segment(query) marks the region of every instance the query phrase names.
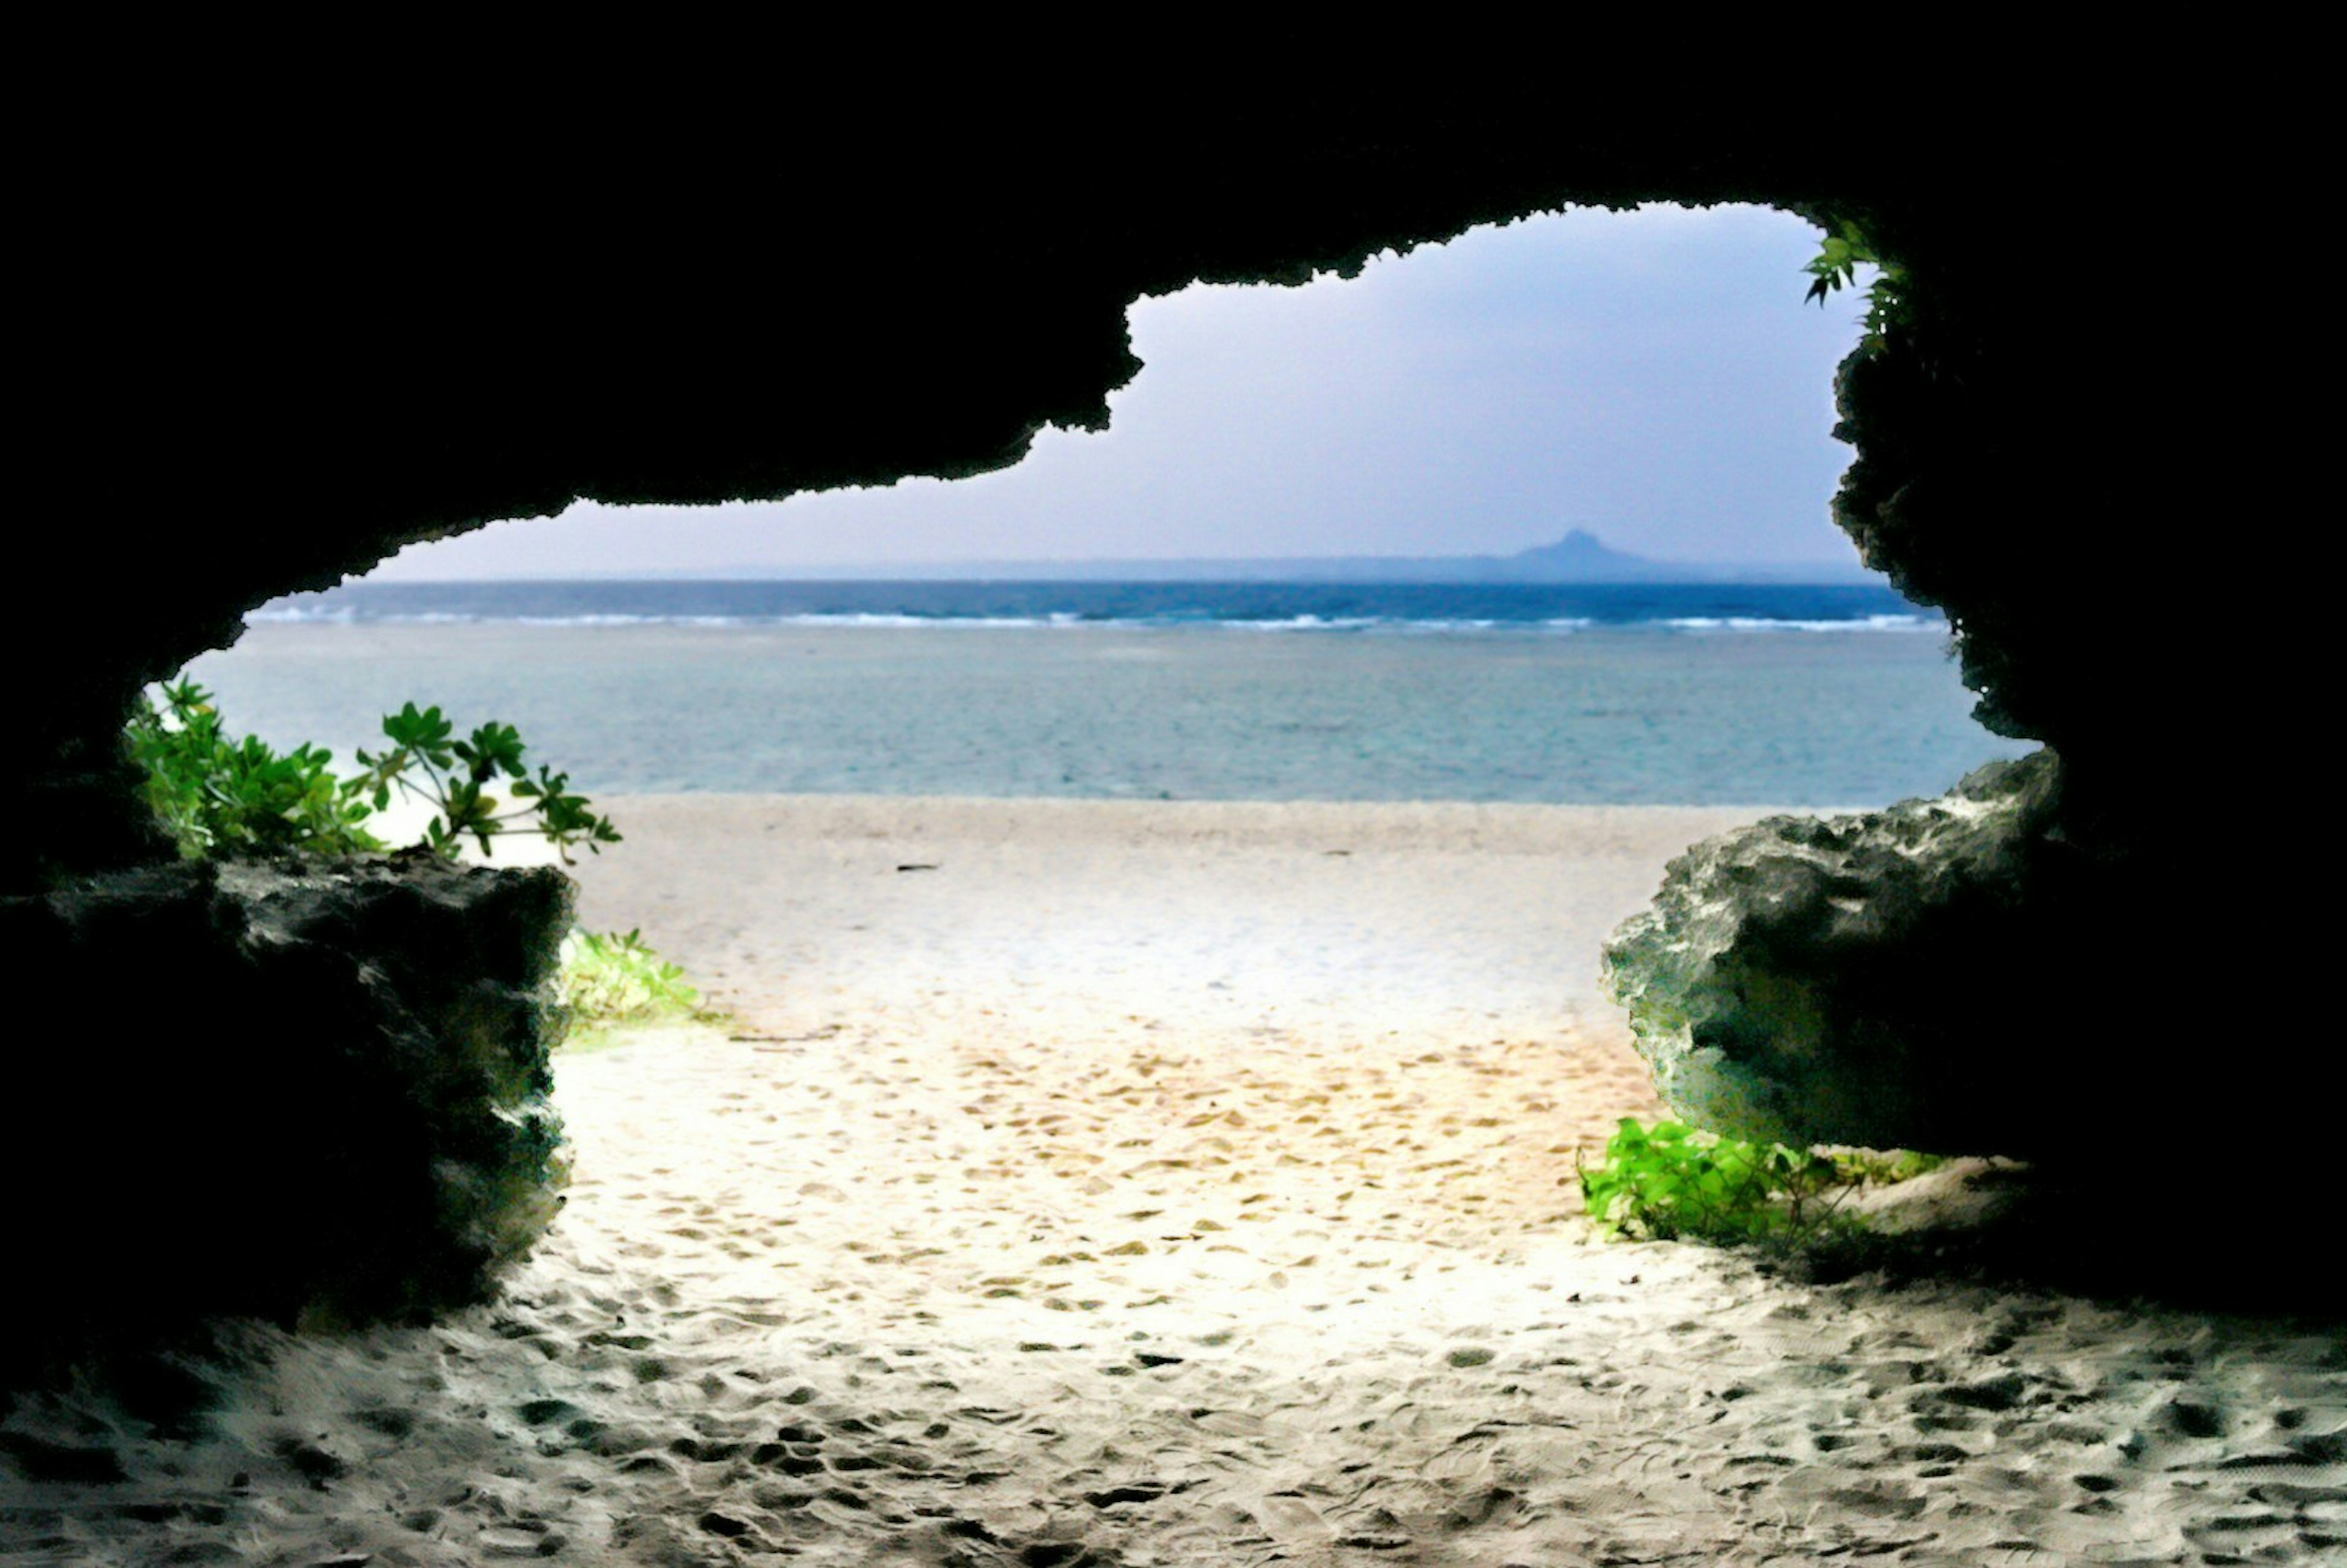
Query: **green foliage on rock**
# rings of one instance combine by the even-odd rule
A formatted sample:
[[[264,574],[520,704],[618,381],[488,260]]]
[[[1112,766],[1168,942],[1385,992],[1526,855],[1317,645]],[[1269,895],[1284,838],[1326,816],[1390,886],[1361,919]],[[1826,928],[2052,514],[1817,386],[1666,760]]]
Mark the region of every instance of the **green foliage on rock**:
[[[1587,1212],[1609,1236],[1640,1239],[1804,1245],[1857,1228],[1842,1206],[1861,1187],[1909,1179],[1940,1164],[1935,1156],[1858,1151],[1803,1151],[1720,1136],[1670,1120],[1649,1126],[1624,1118],[1598,1165],[1580,1164],[1579,1175]]]
[[[1859,221],[1842,216],[1828,221],[1819,254],[1803,268],[1813,278],[1804,300],[1823,303],[1830,293],[1855,284],[1858,267],[1864,265],[1878,269],[1865,290],[1867,310],[1862,321],[1865,335],[1861,347],[1879,347],[1887,332],[1908,322],[1911,310],[1906,270],[1899,263],[1885,260]]]
[[[365,825],[400,794],[422,799],[434,810],[422,830],[422,845],[451,860],[467,841],[489,856],[498,837],[517,834],[544,837],[569,864],[572,848],[620,842],[620,833],[569,786],[569,774],[530,765],[516,728],[492,720],[462,737],[437,706],[420,709],[412,702],[382,721],[387,748],[356,753],[364,772],[339,777],[330,750],[306,743],[282,754],[256,737],[229,735],[209,691],[183,679],[142,700],[127,730],[130,754],[145,772],[147,798],[187,860],[380,854],[390,847]],[[563,942],[556,981],[559,1019],[573,1032],[596,1033],[618,1026],[706,1016],[681,968],[654,954],[637,931],[602,935],[575,929]]]
[[[356,753],[364,773],[337,777],[329,750],[307,744],[281,754],[255,736],[231,737],[207,690],[184,679],[160,687],[160,702],[143,697],[127,729],[130,755],[146,772],[149,802],[184,856],[373,854],[389,847],[362,825],[389,806],[395,792],[425,801],[434,810],[423,832],[425,845],[452,858],[468,838],[487,856],[497,836],[516,833],[544,837],[569,865],[575,845],[596,853],[622,835],[569,787],[569,776],[541,765],[532,773],[515,727],[491,721],[461,739],[437,706],[421,710],[412,702],[382,721],[388,749]]]
[[[352,783],[331,773],[332,753],[306,744],[280,754],[257,738],[228,735],[209,692],[193,682],[181,681],[161,687],[161,704],[142,696],[127,729],[129,753],[146,774],[146,795],[158,819],[188,860],[217,856],[376,853],[386,847],[360,825],[372,811]]]
[[[369,770],[352,782],[379,811],[388,806],[393,788],[428,801],[436,809],[425,830],[425,843],[452,856],[465,837],[472,838],[486,856],[496,835],[511,832],[537,834],[553,845],[568,865],[570,847],[582,844],[593,853],[621,836],[607,819],[589,812],[586,799],[569,791],[569,775],[540,765],[533,775],[525,760],[523,744],[514,727],[492,721],[474,730],[467,740],[456,740],[454,727],[436,706],[421,711],[411,702],[382,722],[384,733],[395,744],[383,753],[358,751],[358,760]],[[501,778],[513,780],[507,791],[511,807],[500,812],[500,798],[488,791]]]

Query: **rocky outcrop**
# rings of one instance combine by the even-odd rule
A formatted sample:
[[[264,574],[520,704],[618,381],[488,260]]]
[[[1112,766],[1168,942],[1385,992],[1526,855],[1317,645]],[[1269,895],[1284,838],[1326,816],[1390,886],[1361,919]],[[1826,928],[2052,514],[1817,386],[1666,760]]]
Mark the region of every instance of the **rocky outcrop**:
[[[313,1322],[404,1316],[481,1296],[495,1266],[524,1251],[554,1215],[566,1167],[547,1056],[558,1029],[548,987],[573,889],[558,872],[471,869],[413,852],[386,861],[169,865],[87,880],[45,896],[0,900],[0,943],[41,993],[20,997],[0,1178],[8,1201],[11,1289],[0,1295],[0,1344],[24,1349],[73,1333],[231,1312]]]
[[[1696,845],[1671,865],[1654,907],[1620,927],[1606,950],[1607,975],[1668,1102],[1692,1122],[1753,1139],[2017,1155],[2074,1164],[2105,1157],[2121,1141],[2141,1141],[2157,1105],[2189,1094],[2159,1042],[2174,1030],[2172,1001],[2150,982],[2162,948],[2181,945],[2157,912],[2167,907],[2135,864],[2091,856],[2058,831],[2060,766],[2050,751],[1978,770],[1947,795],[1856,815],[1773,818]]]

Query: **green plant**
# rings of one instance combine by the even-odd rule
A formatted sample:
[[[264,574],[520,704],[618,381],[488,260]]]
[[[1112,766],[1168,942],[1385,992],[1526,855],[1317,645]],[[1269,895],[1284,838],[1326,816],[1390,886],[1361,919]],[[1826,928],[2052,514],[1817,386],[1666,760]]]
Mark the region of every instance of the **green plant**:
[[[569,792],[569,775],[540,765],[533,777],[525,763],[523,745],[515,728],[493,721],[473,730],[468,740],[456,740],[453,726],[437,706],[420,711],[412,701],[383,721],[383,731],[395,745],[381,754],[360,750],[356,757],[369,771],[349,783],[380,810],[386,808],[394,787],[433,803],[436,812],[425,827],[425,844],[452,856],[464,837],[472,836],[485,856],[491,853],[491,840],[504,832],[520,831],[544,836],[569,865],[570,846],[583,843],[593,853],[622,837],[607,819],[589,812],[586,798]],[[487,791],[502,776],[513,780],[507,794],[518,804],[500,814],[498,797]]]
[[[146,795],[158,818],[188,859],[220,854],[344,853],[379,852],[385,846],[359,825],[372,813],[353,783],[333,775],[331,752],[306,744],[279,754],[256,737],[227,735],[208,692],[192,682],[181,681],[160,687],[162,704],[142,695],[127,728],[128,752],[147,774]]]
[[[704,1016],[699,993],[684,980],[682,968],[662,959],[643,942],[640,930],[603,936],[578,928],[562,941],[556,994],[572,1030]]]
[[[1858,267],[1867,265],[1878,269],[1866,289],[1867,309],[1863,321],[1865,346],[1879,347],[1886,333],[1909,322],[1911,304],[1905,269],[1897,262],[1884,260],[1863,228],[1854,220],[1845,217],[1829,220],[1819,254],[1804,265],[1812,281],[1804,299],[1823,304],[1829,294],[1855,283]]]
[[[582,844],[592,853],[622,835],[569,787],[568,774],[528,766],[515,727],[491,721],[461,740],[437,706],[420,710],[412,702],[382,721],[388,749],[356,753],[364,773],[338,778],[330,751],[307,743],[280,754],[256,737],[229,736],[208,690],[183,679],[159,687],[159,700],[143,696],[127,726],[128,749],[145,772],[149,801],[184,856],[378,853],[388,847],[361,825],[389,806],[394,791],[425,799],[435,807],[422,843],[451,858],[468,838],[487,856],[497,836],[530,833],[549,840],[569,864],[570,848]],[[619,1024],[706,1015],[680,968],[659,958],[635,931],[604,936],[576,929],[563,940],[555,989],[566,1029],[595,1030]],[[509,805],[491,789],[507,779]]]
[[[1855,1151],[1796,1151],[1781,1145],[1767,1146],[1699,1131],[1674,1121],[1645,1127],[1634,1119],[1624,1119],[1606,1146],[1604,1161],[1594,1165],[1576,1162],[1587,1213],[1610,1236],[1736,1242],[1807,1243],[1851,1227],[1840,1206],[1860,1186],[1917,1175],[1941,1163],[1932,1156]]]
[[[160,687],[161,702],[143,696],[127,728],[128,751],[147,774],[147,798],[184,856],[374,853],[388,847],[361,825],[389,805],[394,790],[425,800],[436,808],[424,831],[425,845],[452,858],[468,836],[487,856],[496,836],[516,832],[544,836],[569,865],[571,847],[582,844],[593,853],[622,835],[569,787],[569,774],[527,768],[521,740],[513,727],[491,721],[460,741],[437,706],[419,711],[412,702],[382,722],[390,749],[356,753],[364,773],[339,778],[331,770],[332,752],[307,743],[280,754],[256,737],[227,735],[210,692],[186,679]],[[490,789],[502,778],[510,779],[509,807]]]

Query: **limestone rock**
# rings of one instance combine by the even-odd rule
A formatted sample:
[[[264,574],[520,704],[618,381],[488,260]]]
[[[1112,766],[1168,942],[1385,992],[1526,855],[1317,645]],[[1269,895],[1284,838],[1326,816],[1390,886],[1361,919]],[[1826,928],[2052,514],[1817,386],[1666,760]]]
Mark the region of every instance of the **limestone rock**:
[[[48,1021],[20,1020],[0,1173],[10,1203],[13,1288],[0,1304],[0,1338],[39,1341],[56,1329],[146,1326],[157,1318],[226,1313],[331,1320],[402,1316],[483,1296],[494,1267],[523,1251],[553,1217],[565,1166],[548,1059],[557,1030],[549,983],[574,891],[559,872],[470,869],[415,853],[387,860],[169,865],[87,879],[46,895],[0,900],[0,943],[40,986]]]
[[[1622,926],[1606,948],[1606,973],[1666,1101],[1691,1122],[1751,1139],[2056,1158],[2081,1152],[2082,1126],[2102,1116],[2123,1125],[2143,1075],[2108,1048],[2128,1037],[2144,1006],[2140,888],[2129,867],[2090,857],[2052,829],[2062,777],[2054,753],[2045,751],[1974,772],[1947,795],[1850,816],[1773,818],[1696,845],[1671,865],[1655,907]]]

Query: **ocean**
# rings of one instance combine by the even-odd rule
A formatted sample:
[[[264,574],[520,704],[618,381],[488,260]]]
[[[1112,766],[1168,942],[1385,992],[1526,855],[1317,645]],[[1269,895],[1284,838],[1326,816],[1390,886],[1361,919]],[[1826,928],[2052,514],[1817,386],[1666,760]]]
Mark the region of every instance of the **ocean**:
[[[198,660],[189,673],[214,691],[231,730],[332,746],[343,764],[401,702],[438,705],[462,728],[492,718],[517,725],[531,752],[589,794],[690,791],[1180,799],[1452,801],[1863,806],[1942,790],[1979,763],[2029,749],[1980,729],[1949,658],[1945,623],[1878,585],[758,581],[359,583],[263,607],[236,648]]]

